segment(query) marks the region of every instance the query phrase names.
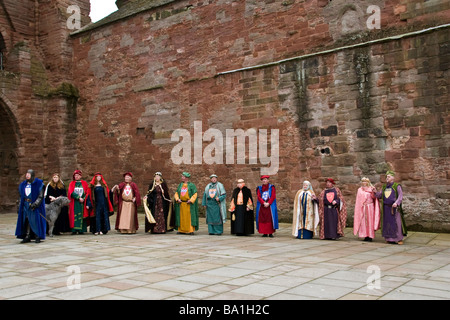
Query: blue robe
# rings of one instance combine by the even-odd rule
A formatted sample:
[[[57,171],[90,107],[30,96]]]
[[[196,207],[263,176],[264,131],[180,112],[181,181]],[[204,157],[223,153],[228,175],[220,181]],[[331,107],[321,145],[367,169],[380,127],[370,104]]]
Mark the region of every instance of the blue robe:
[[[29,196],[26,195],[25,190],[27,186],[27,182],[26,180],[21,183],[19,187],[20,201],[17,223],[15,234],[17,238],[24,239],[28,230],[24,230],[26,219],[29,221],[30,228],[38,238],[45,239],[46,233],[46,222],[45,218],[46,214],[45,209],[45,200],[43,199],[39,207],[38,207],[33,210],[29,206],[35,202],[44,187],[43,181],[39,179],[35,178],[31,186],[31,192]]]

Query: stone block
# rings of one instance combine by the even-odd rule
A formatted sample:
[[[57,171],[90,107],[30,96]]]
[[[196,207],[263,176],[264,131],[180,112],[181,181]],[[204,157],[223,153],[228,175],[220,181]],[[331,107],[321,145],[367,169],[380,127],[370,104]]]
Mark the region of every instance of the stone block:
[[[337,126],[333,125],[326,128],[321,128],[320,130],[321,136],[332,136],[337,135]]]

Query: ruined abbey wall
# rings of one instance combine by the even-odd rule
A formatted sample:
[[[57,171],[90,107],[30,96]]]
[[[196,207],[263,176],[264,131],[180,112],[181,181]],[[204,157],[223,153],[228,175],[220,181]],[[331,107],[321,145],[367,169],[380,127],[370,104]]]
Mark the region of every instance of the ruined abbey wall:
[[[72,42],[68,35],[73,31],[67,28],[67,21],[71,14],[66,11],[69,5],[76,4],[80,10],[80,18],[85,25],[91,20],[88,18],[90,7],[88,0],[59,0],[43,1],[3,0],[0,5],[0,51],[1,59],[0,82],[0,212],[15,210],[18,193],[18,185],[22,180],[27,169],[31,168],[35,170],[38,177],[47,180],[52,173],[59,172],[66,176],[76,164],[76,146],[72,142],[76,136],[76,101],[78,97],[77,89],[72,85]]]
[[[248,150],[243,164],[236,159],[227,162],[227,132],[240,129],[266,133],[268,154],[279,147],[279,166],[271,181],[276,186],[281,220],[291,221],[293,196],[305,180],[310,180],[318,194],[324,187],[324,178],[333,177],[347,198],[351,226],[355,195],[361,178],[367,175],[379,188],[387,169],[393,169],[405,191],[404,202],[407,224],[416,229],[449,230],[449,115],[449,35],[450,9],[445,2],[401,1],[256,1],[155,1],[142,12],[131,14],[136,8],[126,4],[117,15],[73,35],[75,85],[80,91],[78,110],[78,165],[87,172],[103,171],[110,180],[120,181],[122,172],[131,170],[143,192],[156,171],[161,171],[174,191],[182,171],[190,171],[200,191],[209,181],[209,174],[217,173],[230,194],[238,178],[244,178],[252,190],[258,185],[261,169],[272,166],[258,154]],[[192,154],[182,163],[173,153],[183,139],[173,133],[187,132]],[[380,28],[369,29],[368,25],[375,11],[366,12],[370,4],[380,8]],[[279,132],[279,146],[272,145],[270,137]]]
[[[101,21],[88,25],[85,18],[82,30],[72,32],[66,26],[68,0],[48,1],[20,14],[20,1],[5,0],[0,10],[1,32],[7,46],[7,63],[0,82],[0,101],[3,173],[0,178],[13,186],[22,172],[32,165],[43,178],[58,170],[67,181],[75,169],[82,169],[86,180],[100,170],[111,185],[121,181],[123,172],[131,170],[143,194],[155,172],[160,170],[173,192],[183,171],[189,171],[201,197],[210,174],[216,173],[230,194],[238,178],[244,178],[252,191],[257,187],[262,169],[272,169],[271,182],[276,185],[280,220],[291,222],[293,197],[305,179],[311,181],[317,194],[324,188],[324,178],[333,177],[346,198],[351,226],[355,195],[361,178],[367,175],[379,188],[387,169],[394,170],[405,191],[404,204],[407,224],[415,230],[450,231],[449,198],[449,67],[450,59],[449,38],[450,2],[446,0],[365,0],[361,1],[327,0],[227,0],[208,1],[192,0],[121,1],[119,10]],[[243,143],[247,149],[243,157],[239,156],[240,143],[228,134],[242,132],[251,136]],[[88,1],[76,1],[84,18],[89,10]],[[14,166],[13,174],[3,174]]]

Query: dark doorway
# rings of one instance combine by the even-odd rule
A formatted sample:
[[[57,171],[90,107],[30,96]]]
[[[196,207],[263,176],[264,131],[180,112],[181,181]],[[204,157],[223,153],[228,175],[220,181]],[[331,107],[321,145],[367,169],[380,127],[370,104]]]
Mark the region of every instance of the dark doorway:
[[[11,115],[7,106],[0,97],[0,212],[13,212],[16,208],[16,202],[18,198],[18,186],[20,178],[18,169],[17,142],[17,127],[15,122]]]

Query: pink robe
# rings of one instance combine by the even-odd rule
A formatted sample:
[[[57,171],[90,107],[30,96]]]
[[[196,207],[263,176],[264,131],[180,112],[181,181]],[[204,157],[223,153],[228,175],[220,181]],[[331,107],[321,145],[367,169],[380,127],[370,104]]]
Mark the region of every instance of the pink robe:
[[[369,237],[373,239],[375,236],[375,230],[378,230],[380,225],[380,213],[379,202],[375,195],[370,187],[360,187],[358,190],[355,203],[354,218],[354,235],[358,234],[359,237]]]

